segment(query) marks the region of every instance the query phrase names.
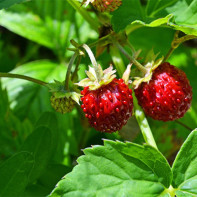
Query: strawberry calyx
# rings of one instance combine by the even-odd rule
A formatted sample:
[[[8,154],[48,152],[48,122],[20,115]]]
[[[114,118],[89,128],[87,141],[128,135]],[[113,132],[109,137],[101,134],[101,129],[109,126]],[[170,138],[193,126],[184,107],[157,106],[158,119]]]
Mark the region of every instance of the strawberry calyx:
[[[74,101],[79,104],[79,102],[81,95],[79,92],[81,92],[73,85],[75,84],[70,83],[69,86],[70,84],[69,90],[65,90],[65,82],[61,82],[56,80],[53,81],[55,82],[47,84],[47,88],[48,87],[50,92],[52,92],[52,94],[55,98],[59,99],[57,98],[65,98],[70,99],[70,98]]]
[[[150,50],[150,51],[147,55],[145,59],[144,66],[144,67],[146,70],[146,71],[143,75],[142,77],[134,77],[134,80],[132,84],[135,90],[136,89],[137,89],[141,83],[145,82],[149,82],[152,78],[152,75],[154,71],[163,61],[164,57],[162,56],[161,58],[157,59],[156,59],[159,54],[159,53],[156,54],[155,55],[153,50]]]
[[[84,87],[86,87],[88,86],[90,90],[95,90],[100,88],[101,86],[109,84],[116,76],[114,73],[117,71],[112,69],[114,68],[111,66],[106,69],[103,71],[102,67],[99,64],[98,66],[99,78],[98,77],[98,72],[96,75],[96,72],[94,68],[90,66],[89,67],[89,71],[86,71],[88,78],[86,78],[82,80],[78,83],[76,83],[76,85]]]

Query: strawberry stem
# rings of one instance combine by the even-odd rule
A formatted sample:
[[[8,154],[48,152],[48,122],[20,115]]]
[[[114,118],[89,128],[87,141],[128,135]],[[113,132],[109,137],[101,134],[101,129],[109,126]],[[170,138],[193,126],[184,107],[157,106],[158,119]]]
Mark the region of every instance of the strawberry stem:
[[[67,1],[76,11],[82,15],[85,20],[89,23],[93,30],[94,29],[97,33],[98,31],[99,23],[95,19],[91,17],[89,13],[82,7],[81,8],[81,4],[79,2],[71,0],[67,0]]]
[[[16,78],[25,80],[30,81],[37,84],[44,86],[46,86],[48,83],[45,82],[34,78],[23,75],[18,74],[6,73],[0,73],[0,78],[4,78],[2,77],[7,78]]]
[[[98,65],[93,53],[92,52],[88,45],[84,44],[82,46],[86,51],[88,54],[91,61],[96,74],[97,82],[99,82],[100,81],[102,76],[100,76],[100,73]]]
[[[112,58],[112,60],[116,68],[117,72],[119,75],[120,76],[122,76],[125,70],[125,65],[120,54],[120,51],[116,48],[118,47],[114,47],[113,45],[110,45],[110,54]]]
[[[74,81],[76,76],[77,76],[78,68],[82,58],[82,56],[79,56],[77,60],[75,69],[71,78],[72,81]]]
[[[131,63],[135,64],[138,69],[144,74],[146,74],[147,73],[146,68],[142,65],[133,57],[118,43],[116,42],[114,43],[116,46],[121,52],[126,58],[127,56],[127,58]]]
[[[166,62],[168,58],[169,58],[176,48],[178,48],[181,43],[182,45],[182,43],[191,39],[197,38],[196,36],[192,35],[186,35],[180,38],[178,37],[179,33],[179,31],[176,31],[174,37],[174,38],[171,44],[171,47],[168,52],[163,61],[164,62]]]
[[[64,84],[65,90],[69,90],[69,82],[71,70],[73,64],[75,60],[78,55],[78,52],[75,52],[73,56],[71,58],[67,69],[65,81],[65,86]]]
[[[139,125],[143,136],[145,141],[147,144],[152,146],[157,149],[158,149],[155,141],[150,128],[147,120],[145,116],[144,112],[140,106],[139,107],[137,99],[134,94],[133,92],[133,99],[135,112],[135,116]]]

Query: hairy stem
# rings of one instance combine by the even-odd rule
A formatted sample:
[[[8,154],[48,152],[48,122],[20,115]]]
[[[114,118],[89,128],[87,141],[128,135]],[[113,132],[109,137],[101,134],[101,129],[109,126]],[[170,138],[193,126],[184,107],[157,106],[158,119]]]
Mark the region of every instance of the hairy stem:
[[[135,116],[139,125],[143,136],[145,141],[148,145],[150,145],[157,149],[158,149],[155,141],[150,128],[148,122],[142,109],[138,104],[137,98],[136,98],[134,94],[133,95],[134,106],[135,112]]]
[[[127,56],[127,58],[131,63],[135,64],[138,69],[143,73],[146,74],[146,70],[144,66],[140,64],[137,60],[128,53],[119,43],[116,42],[114,43],[115,45],[126,58]]]
[[[2,77],[7,78],[16,78],[25,80],[30,81],[37,84],[44,86],[46,86],[48,83],[45,82],[34,78],[23,75],[18,74],[6,73],[0,73],[0,78],[4,78]]]
[[[69,90],[69,82],[71,70],[73,64],[78,54],[78,52],[75,52],[73,56],[71,58],[67,69],[65,81],[65,86],[64,84],[65,90]]]

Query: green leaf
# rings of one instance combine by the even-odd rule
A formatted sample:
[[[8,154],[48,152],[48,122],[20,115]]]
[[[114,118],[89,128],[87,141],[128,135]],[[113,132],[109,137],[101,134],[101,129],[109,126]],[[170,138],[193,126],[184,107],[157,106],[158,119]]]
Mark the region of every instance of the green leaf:
[[[25,189],[28,183],[28,177],[34,164],[34,160],[32,155],[30,153],[26,152],[21,152],[17,154],[16,154],[9,159],[2,163],[0,167],[0,196],[4,197],[6,196],[7,197],[20,196],[20,195]]]
[[[143,20],[143,15],[140,1],[138,0],[126,0],[124,1],[123,1],[121,6],[117,10],[113,12],[112,20],[112,24],[114,28],[115,31],[119,31],[125,28],[127,25],[136,20]]]
[[[194,130],[188,137],[182,146],[173,164],[172,170],[173,174],[173,180],[172,184],[174,188],[178,188],[184,193],[193,195],[197,195],[197,167],[196,169],[197,161],[197,151],[196,153],[197,147],[197,130]]]
[[[25,1],[27,0],[0,0],[0,9],[7,8],[17,3],[20,3]]]
[[[57,146],[59,139],[58,140],[59,135],[58,124],[56,114],[52,112],[44,112],[40,117],[36,123],[36,128],[42,126],[44,126],[50,129],[52,137],[52,145],[50,145],[54,148],[52,148],[52,152],[55,153],[56,151]]]
[[[29,39],[30,40],[34,41],[49,48],[53,48],[52,36],[49,31],[40,17],[31,13],[14,13],[5,11],[1,11],[0,14],[0,25],[19,35]]]
[[[80,157],[78,160],[78,164],[71,173],[65,176],[65,178],[58,183],[51,195],[52,197],[63,196],[99,196],[106,197],[107,196],[131,196],[140,197],[142,196],[147,197],[166,196],[165,188],[170,186],[172,175],[170,167],[165,158],[155,149],[149,146],[142,146],[127,142],[129,143],[116,142],[105,140],[104,142],[104,146],[94,146],[91,148],[84,149],[85,156]]]
[[[146,14],[149,16],[153,17],[155,14],[164,9],[167,7],[168,7],[178,1],[179,0],[167,0],[163,1],[153,0],[148,0],[148,3],[146,7]]]
[[[54,188],[57,183],[63,176],[71,171],[71,168],[68,167],[60,164],[52,164],[48,166],[45,171],[39,179],[40,180],[38,180],[41,185],[47,187],[45,188],[50,188],[50,192],[49,190],[50,193],[53,188]]]
[[[32,121],[36,121],[42,112],[51,110],[50,97],[51,94],[46,87],[43,87],[28,81],[24,80],[16,79],[4,78],[2,80],[2,84],[8,91],[9,99],[11,103],[11,107],[14,111],[19,117],[24,118],[28,116]],[[18,67],[11,72],[14,73],[30,76],[44,81],[49,82],[55,79],[62,81],[65,78],[66,70],[65,66],[56,64],[46,60],[34,61]]]
[[[40,126],[32,132],[32,134],[28,136],[28,137],[21,148],[22,151],[26,151],[31,152],[35,159],[35,164],[33,168],[29,177],[29,181],[30,183],[34,181],[42,174],[44,169],[45,169],[52,154],[53,149],[52,144],[52,140],[51,131],[49,128],[42,126]]]
[[[126,30],[128,34],[135,30],[135,29],[139,28],[143,26],[154,27],[162,26],[163,27],[169,27],[176,30],[179,30],[189,35],[193,35],[197,36],[197,0],[193,0],[193,1],[189,3],[184,0],[183,1],[179,1],[175,0],[173,1],[165,0],[167,1],[162,1],[150,0],[147,6],[147,10],[148,14],[153,15],[160,11],[162,7],[165,7],[174,4],[172,7],[167,7],[165,11],[165,15],[158,16],[157,18],[148,18],[142,17],[138,3],[136,7],[134,7],[135,11],[132,11],[133,10],[129,4],[130,4],[135,1],[128,1],[127,3],[123,3],[123,7],[122,5],[118,10],[114,12],[112,19],[112,23],[115,31],[119,31],[125,29],[123,28],[127,27]],[[138,15],[134,12],[138,12]],[[122,18],[124,18],[124,21],[122,21]],[[167,12],[169,14],[166,16]],[[130,11],[126,11],[130,9]]]

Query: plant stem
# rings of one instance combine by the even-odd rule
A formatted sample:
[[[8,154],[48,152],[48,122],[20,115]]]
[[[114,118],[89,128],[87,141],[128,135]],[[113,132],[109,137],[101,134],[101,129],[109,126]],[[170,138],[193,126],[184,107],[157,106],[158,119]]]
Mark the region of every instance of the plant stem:
[[[135,112],[135,116],[139,125],[143,136],[145,141],[148,145],[150,145],[157,149],[158,149],[155,141],[150,128],[148,122],[142,109],[138,104],[138,102],[134,94],[133,95],[134,106]]]
[[[85,9],[81,7],[80,3],[75,0],[67,0],[70,5],[78,12],[82,15],[85,20],[91,25],[92,29],[93,29],[98,32],[98,28],[99,24],[96,20],[91,17]]]
[[[178,37],[179,31],[176,31],[174,37],[174,38],[171,44],[171,47],[168,52],[163,61],[165,62],[169,58],[176,48],[178,48],[179,45],[188,40],[196,38],[196,36],[192,35],[186,35],[180,38]]]
[[[73,56],[71,58],[67,69],[65,81],[65,86],[64,84],[65,90],[69,90],[69,82],[71,70],[73,64],[78,54],[78,52],[75,52]]]
[[[114,64],[116,68],[117,72],[121,78],[121,76],[122,76],[125,70],[125,65],[121,57],[120,52],[117,48],[118,47],[114,47],[112,44],[110,47],[110,54],[112,58]]]
[[[194,130],[193,129],[189,127],[180,121],[179,120],[175,120],[175,122],[176,122],[185,128],[190,131]]]
[[[25,80],[30,81],[37,84],[44,86],[46,86],[48,83],[45,82],[34,78],[18,74],[6,73],[0,73],[0,78],[4,78],[2,77],[7,78],[16,78]]]
[[[126,58],[127,56],[127,58],[130,62],[135,64],[140,71],[145,74],[146,74],[146,70],[144,66],[142,65],[130,55],[129,54],[119,43],[115,42],[114,41],[115,46],[120,50],[123,55],[125,55]]]
[[[93,67],[95,71],[98,82],[101,80],[100,71],[96,60],[93,53],[92,52],[88,45],[84,44],[82,46],[86,51],[87,52],[92,63]]]
[[[77,62],[76,61],[76,66],[72,76],[71,79],[72,81],[75,80],[76,75],[77,77],[78,68],[82,58],[82,56],[79,56]]]

